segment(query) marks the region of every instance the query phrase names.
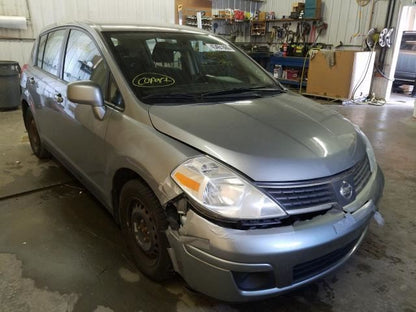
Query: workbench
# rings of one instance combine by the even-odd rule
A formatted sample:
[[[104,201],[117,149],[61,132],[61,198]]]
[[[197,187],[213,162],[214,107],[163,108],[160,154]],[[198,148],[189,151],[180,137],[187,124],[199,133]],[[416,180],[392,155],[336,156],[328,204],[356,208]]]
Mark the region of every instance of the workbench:
[[[281,65],[285,69],[289,69],[291,68],[299,70],[299,75],[298,79],[278,79],[283,84],[298,86],[299,88],[302,73],[303,65],[304,67],[305,57],[277,56],[274,55],[270,57],[269,67],[267,68],[272,74],[275,65]],[[309,65],[309,58],[307,58],[305,65],[305,74]],[[306,75],[304,74],[302,85],[304,88],[306,85]]]

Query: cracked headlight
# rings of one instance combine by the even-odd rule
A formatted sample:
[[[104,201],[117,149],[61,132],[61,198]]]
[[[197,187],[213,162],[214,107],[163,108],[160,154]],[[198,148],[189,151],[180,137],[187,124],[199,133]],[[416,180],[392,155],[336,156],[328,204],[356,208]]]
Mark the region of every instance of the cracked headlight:
[[[171,175],[174,180],[188,196],[197,202],[199,206],[218,216],[229,219],[256,219],[277,218],[287,216],[286,212],[275,202],[247,181],[228,168],[216,161],[206,156],[200,156],[185,161],[174,170]]]

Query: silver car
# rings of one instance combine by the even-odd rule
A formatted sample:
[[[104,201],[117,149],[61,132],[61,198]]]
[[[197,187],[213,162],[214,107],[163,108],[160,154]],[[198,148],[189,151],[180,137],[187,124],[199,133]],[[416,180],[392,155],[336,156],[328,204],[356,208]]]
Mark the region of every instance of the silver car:
[[[25,65],[21,80],[23,116],[34,154],[41,158],[52,155],[68,168],[105,206],[120,225],[139,269],[152,280],[164,280],[177,272],[195,290],[225,301],[246,301],[274,296],[312,281],[337,268],[352,255],[362,241],[383,190],[384,180],[368,139],[360,129],[337,113],[285,89],[267,72],[233,44],[208,32],[176,26],[124,25],[73,23],[48,28],[42,31],[34,46],[30,64]]]

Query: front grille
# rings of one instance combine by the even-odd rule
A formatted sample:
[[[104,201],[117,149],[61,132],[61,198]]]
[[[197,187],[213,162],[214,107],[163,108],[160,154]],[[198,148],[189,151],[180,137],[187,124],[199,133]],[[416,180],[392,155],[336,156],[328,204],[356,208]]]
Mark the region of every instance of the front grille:
[[[319,206],[327,204],[336,201],[332,187],[329,183],[324,184],[309,186],[281,187],[267,187],[263,188],[266,192],[272,196],[275,200],[287,210],[294,210],[302,208],[307,208],[315,206]]]
[[[355,190],[354,195],[350,200],[353,201],[356,195],[361,192],[369,180],[371,174],[369,161],[367,155],[364,158],[351,168],[336,175],[321,179],[290,183],[257,183],[257,185],[273,198],[290,214],[301,214],[316,211],[320,211],[330,209],[335,203],[339,203],[343,206],[347,204],[345,199],[339,199],[339,183],[345,180],[350,181]]]
[[[365,157],[365,159],[352,168],[353,174],[353,178],[354,182],[355,190],[357,194],[362,190],[367,183],[371,175],[370,166],[368,158],[369,157]]]
[[[293,283],[299,282],[321,273],[327,270],[334,265],[349,253],[354,247],[358,240],[355,240],[347,245],[332,252],[318,258],[296,265],[293,269]]]

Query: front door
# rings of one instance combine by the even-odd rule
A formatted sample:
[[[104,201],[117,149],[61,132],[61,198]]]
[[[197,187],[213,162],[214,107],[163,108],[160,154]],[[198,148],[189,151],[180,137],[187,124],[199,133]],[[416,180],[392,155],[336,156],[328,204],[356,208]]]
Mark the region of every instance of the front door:
[[[94,114],[91,106],[71,102],[67,98],[67,83],[82,80],[91,80],[97,83],[101,87],[103,91],[107,89],[108,72],[108,68],[93,39],[87,34],[80,30],[75,29],[71,29],[69,35],[63,63],[63,71],[62,77],[63,83],[56,89],[60,100],[55,104],[61,111],[59,119],[54,121],[59,129],[57,132],[59,137],[56,141],[59,149],[65,160],[79,175],[83,182],[88,184],[96,191],[102,194],[102,188],[100,184],[105,174],[105,166],[107,154],[107,148],[105,138],[105,134],[112,110],[108,109],[103,119],[98,119]]]

